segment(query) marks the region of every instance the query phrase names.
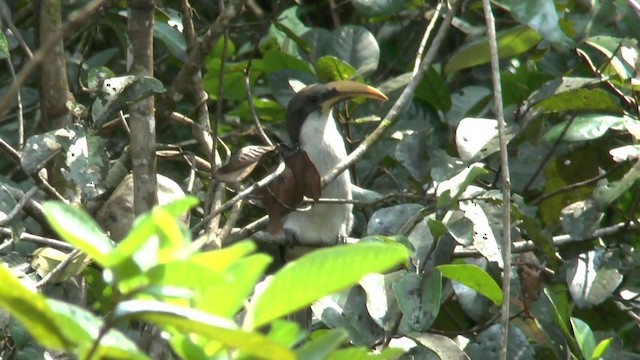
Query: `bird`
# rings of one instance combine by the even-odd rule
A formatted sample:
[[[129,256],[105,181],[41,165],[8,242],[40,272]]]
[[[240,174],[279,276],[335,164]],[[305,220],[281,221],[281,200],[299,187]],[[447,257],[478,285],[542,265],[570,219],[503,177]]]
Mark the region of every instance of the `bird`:
[[[347,149],[334,116],[334,108],[337,104],[357,97],[361,97],[384,101],[389,100],[381,91],[373,87],[353,81],[342,80],[325,83],[318,83],[307,86],[294,94],[287,106],[286,111],[285,123],[289,141],[283,156],[288,170],[267,189],[272,199],[270,203],[271,210],[266,206],[270,221],[267,232],[283,232],[290,238],[304,239],[322,245],[334,245],[347,237],[353,226],[353,205],[348,202],[352,199],[350,171],[345,170],[323,189],[320,188],[320,177],[326,173],[347,157]],[[346,200],[346,202],[332,204],[318,203],[303,211],[294,208],[302,199],[303,195],[317,200],[317,197]],[[310,328],[311,320],[310,309],[304,309],[290,318],[304,328]],[[285,261],[291,261],[312,249],[303,247],[296,247],[285,251]]]
[[[346,145],[333,114],[334,106],[341,102],[357,97],[362,97],[380,100],[387,100],[386,96],[377,89],[354,81],[335,81],[324,84],[315,84],[305,87],[295,94],[287,106],[286,115],[286,128],[291,142],[306,153],[319,174],[323,175],[347,157]],[[309,210],[292,212],[284,217],[283,228],[297,236],[320,241],[324,244],[333,244],[349,235],[353,224],[352,203],[341,204],[314,204]],[[350,172],[345,170],[321,191],[321,198],[343,199],[348,201],[352,199]]]

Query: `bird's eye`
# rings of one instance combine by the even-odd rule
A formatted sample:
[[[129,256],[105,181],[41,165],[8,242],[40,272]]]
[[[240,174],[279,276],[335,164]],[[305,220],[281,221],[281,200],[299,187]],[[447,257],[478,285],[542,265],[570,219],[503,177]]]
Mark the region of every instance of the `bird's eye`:
[[[316,105],[321,103],[321,99],[320,95],[314,95],[308,97],[310,103]]]

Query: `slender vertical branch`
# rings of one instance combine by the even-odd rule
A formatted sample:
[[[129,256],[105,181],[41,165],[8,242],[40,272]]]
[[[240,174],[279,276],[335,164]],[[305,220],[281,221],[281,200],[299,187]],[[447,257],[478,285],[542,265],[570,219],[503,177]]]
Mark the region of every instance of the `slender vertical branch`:
[[[41,97],[40,104],[46,130],[52,130],[71,125],[71,119],[66,105],[67,101],[75,99],[69,90],[68,79],[66,69],[66,57],[64,46],[63,38],[61,37],[56,40],[47,57],[47,61],[40,63],[40,70],[41,78],[40,91]],[[61,8],[61,2],[58,0],[42,0],[38,2],[38,15],[39,37],[41,44],[45,44],[60,31],[62,27]]]
[[[130,113],[131,147],[132,164],[134,185],[134,209],[136,215],[146,212],[152,208],[157,202],[157,172],[155,150],[156,144],[154,106],[154,97],[152,96],[129,106]],[[153,76],[153,33],[155,0],[129,0],[128,5],[129,14],[128,23],[129,46],[127,63],[129,72],[137,76]]]
[[[499,68],[499,61],[495,25],[495,21],[491,7],[490,0],[483,0],[483,5],[487,27],[490,48],[492,77],[494,93],[494,110],[498,122],[500,153],[501,171],[503,191],[502,226],[502,245],[503,263],[504,263],[502,284],[503,298],[501,324],[502,331],[500,359],[507,360],[507,351],[510,313],[510,291],[511,265],[511,245],[510,194],[511,188],[507,148],[507,143],[505,129],[506,127],[503,110],[503,104]]]

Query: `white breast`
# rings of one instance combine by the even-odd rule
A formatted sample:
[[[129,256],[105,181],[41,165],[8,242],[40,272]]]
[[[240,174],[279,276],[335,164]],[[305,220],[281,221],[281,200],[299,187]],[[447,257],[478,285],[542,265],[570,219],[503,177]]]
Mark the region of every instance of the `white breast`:
[[[352,204],[318,204],[311,207],[308,211],[291,213],[285,217],[284,224],[285,229],[292,231],[298,236],[305,239],[319,239],[326,243],[334,244],[338,236],[345,237],[349,234],[352,226]],[[301,148],[305,150],[321,176],[325,174],[347,156],[344,140],[338,130],[331,111],[327,122],[322,116],[321,112],[311,114],[301,128],[300,140]],[[331,183],[322,190],[321,198],[345,199],[351,200],[351,183],[349,171],[345,171],[341,174]]]

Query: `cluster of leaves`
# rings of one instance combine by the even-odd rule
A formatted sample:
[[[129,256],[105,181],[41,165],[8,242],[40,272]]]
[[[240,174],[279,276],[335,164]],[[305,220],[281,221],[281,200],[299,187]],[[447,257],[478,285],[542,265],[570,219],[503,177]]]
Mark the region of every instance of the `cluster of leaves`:
[[[327,331],[292,352],[291,347],[300,342],[304,334],[296,324],[277,319],[308,304],[314,299],[352,285],[367,273],[386,271],[406,261],[408,251],[400,245],[375,239],[364,243],[327,249],[309,254],[277,272],[256,288],[271,260],[266,254],[253,253],[256,246],[250,242],[241,242],[220,250],[200,252],[191,240],[188,230],[176,218],[198,202],[190,197],[159,207],[138,219],[132,231],[117,245],[107,238],[91,217],[82,211],[59,203],[44,203],[45,212],[53,227],[64,239],[88,255],[101,270],[94,268],[88,272],[89,286],[95,290],[93,300],[108,313],[103,320],[79,306],[34,294],[29,277],[19,281],[9,269],[0,266],[0,305],[21,323],[40,344],[52,350],[73,352],[81,358],[148,359],[118,326],[136,320],[155,324],[163,330],[174,352],[184,359],[204,359],[238,350],[237,358],[293,359],[306,357],[306,353],[334,359],[350,359],[356,354],[368,354],[368,348],[339,349],[346,338],[344,331],[336,330]],[[402,350],[389,349],[368,359],[386,359],[397,356]],[[241,327],[236,323],[235,316],[245,306],[246,310]],[[268,331],[258,331],[268,325]]]
[[[188,200],[160,208],[142,218],[126,239],[116,247],[83,217],[70,209],[47,204],[48,218],[66,240],[86,253],[104,270],[100,273],[83,263],[61,281],[82,270],[104,321],[78,307],[32,295],[3,270],[2,302],[42,345],[55,349],[80,348],[80,355],[103,351],[110,356],[143,356],[113,327],[121,320],[144,320],[163,328],[175,353],[186,358],[202,358],[237,348],[245,356],[292,357],[291,346],[300,340],[300,330],[276,318],[310,303],[320,322],[331,331],[317,331],[294,355],[338,358],[366,354],[364,348],[391,345],[379,358],[396,358],[395,346],[419,358],[495,358],[501,331],[495,320],[502,302],[511,301],[513,317],[508,344],[509,358],[616,358],[640,350],[633,340],[638,337],[638,235],[624,230],[635,228],[640,196],[637,140],[640,136],[636,91],[638,84],[638,13],[625,1],[557,2],[549,0],[516,0],[493,3],[500,9],[498,39],[513,196],[510,227],[503,224],[497,123],[492,117],[488,42],[479,2],[467,2],[438,57],[416,89],[412,100],[387,134],[351,170],[360,189],[353,196],[365,205],[358,207],[355,236],[383,235],[387,244],[363,242],[359,248],[324,249],[277,273],[265,291],[251,299],[241,326],[232,321],[264,272],[268,259],[252,252],[254,246],[244,242],[216,252],[194,253],[189,237],[170,218],[193,204]],[[253,108],[271,136],[282,137],[281,123],[293,82],[308,83],[352,79],[377,85],[390,99],[387,105],[353,102],[342,114],[346,136],[355,144],[366,137],[410,81],[426,13],[433,16],[432,8],[418,1],[351,1],[348,8],[333,13],[346,24],[326,31],[312,4],[273,10],[273,22],[263,26],[258,42],[244,31],[233,31],[208,54],[202,82],[211,99],[222,105],[218,134],[230,146],[254,142],[243,130],[253,128]],[[63,153],[64,179],[78,189],[77,202],[99,199],[107,186],[108,150],[117,155],[126,139],[115,131],[108,140],[98,131],[130,103],[163,91],[188,56],[177,11],[167,5],[156,12],[155,34],[163,60],[157,63],[156,78],[117,77],[123,66],[116,55],[126,46],[103,39],[99,52],[71,57],[70,73],[85,74],[90,99],[69,105],[80,124],[30,137],[21,156],[21,172],[34,175],[53,155]],[[504,300],[496,282],[504,266],[499,238],[510,230],[516,251],[511,298]],[[366,277],[351,289],[364,273],[388,270],[399,261],[401,250],[393,241],[412,249],[407,269]],[[172,126],[158,126],[161,143],[178,144],[189,134]],[[125,37],[116,6],[108,11],[101,29]],[[3,213],[18,205],[7,184],[0,193]],[[15,220],[8,232],[22,233],[26,225]],[[18,337],[17,325],[4,323],[15,342]],[[335,350],[346,339],[360,348]],[[185,101],[177,108],[189,114],[195,106]],[[239,224],[249,223],[256,214],[247,210]],[[248,15],[238,27],[243,29],[255,26]],[[255,330],[266,323],[272,327],[265,336]],[[35,94],[25,91],[25,103],[35,102]],[[3,126],[0,130],[4,140],[14,128]],[[247,99],[244,76],[248,76],[251,102]],[[170,167],[182,179],[186,171]],[[313,280],[322,273],[331,280]],[[42,321],[30,317],[36,310]]]

